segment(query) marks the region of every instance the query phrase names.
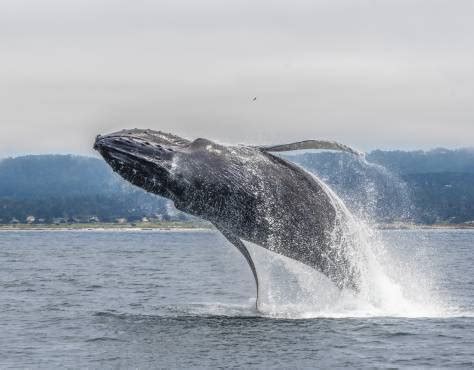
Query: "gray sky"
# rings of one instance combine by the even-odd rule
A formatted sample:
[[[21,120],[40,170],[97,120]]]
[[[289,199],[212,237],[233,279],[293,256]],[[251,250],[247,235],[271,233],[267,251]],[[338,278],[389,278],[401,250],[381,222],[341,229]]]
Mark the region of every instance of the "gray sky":
[[[311,0],[273,1],[177,0],[0,0],[0,156],[28,153],[65,152],[92,154],[90,147],[96,134],[118,129],[135,127],[159,129],[191,138],[204,137],[230,143],[277,143],[313,138],[334,139],[364,150],[376,148],[417,148],[474,146],[474,1],[402,0]]]

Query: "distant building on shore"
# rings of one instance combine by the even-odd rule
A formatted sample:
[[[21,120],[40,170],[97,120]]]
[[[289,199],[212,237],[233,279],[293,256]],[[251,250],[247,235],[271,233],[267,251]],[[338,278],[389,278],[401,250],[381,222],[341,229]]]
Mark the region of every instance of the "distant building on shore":
[[[36,220],[35,216],[31,215],[30,215],[26,217],[26,223],[31,224],[35,222]]]
[[[67,220],[65,218],[59,217],[61,218],[53,218],[53,224],[60,225],[58,224],[63,224],[67,223]]]

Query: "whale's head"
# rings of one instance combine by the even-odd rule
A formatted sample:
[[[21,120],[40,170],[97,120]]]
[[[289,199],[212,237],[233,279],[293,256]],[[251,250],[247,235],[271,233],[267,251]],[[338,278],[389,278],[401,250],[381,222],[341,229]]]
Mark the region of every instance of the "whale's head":
[[[216,200],[216,193],[220,194],[238,181],[238,172],[234,166],[230,173],[228,169],[233,157],[237,158],[228,147],[220,145],[209,140],[200,138],[190,141],[171,134],[151,130],[131,129],[104,135],[98,135],[93,146],[103,157],[112,168],[116,172],[129,182],[148,191],[173,200],[178,208],[193,214],[197,214],[206,209],[202,203],[210,204]]]
[[[173,164],[177,157],[190,143],[190,141],[171,134],[150,130],[133,129],[125,130],[105,135],[98,135],[95,140],[94,149],[98,151],[115,172],[131,183],[153,193],[172,199],[182,191],[182,184],[176,180]]]

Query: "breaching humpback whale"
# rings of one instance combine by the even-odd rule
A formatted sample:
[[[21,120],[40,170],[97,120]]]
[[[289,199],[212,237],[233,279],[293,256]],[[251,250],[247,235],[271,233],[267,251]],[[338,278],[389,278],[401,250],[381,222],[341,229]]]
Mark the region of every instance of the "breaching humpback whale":
[[[129,182],[150,192],[171,199],[178,210],[210,221],[245,257],[253,273],[258,288],[258,275],[250,254],[244,242],[250,242],[310,266],[324,274],[340,288],[348,287],[357,290],[359,273],[348,256],[348,246],[343,234],[342,223],[338,208],[328,187],[318,179],[294,164],[271,153],[303,149],[318,149],[341,150],[355,154],[359,153],[344,145],[333,142],[311,140],[275,146],[250,146],[246,145],[226,146],[201,138],[192,141],[170,134],[158,131],[133,129],[96,137],[94,147],[113,169]]]

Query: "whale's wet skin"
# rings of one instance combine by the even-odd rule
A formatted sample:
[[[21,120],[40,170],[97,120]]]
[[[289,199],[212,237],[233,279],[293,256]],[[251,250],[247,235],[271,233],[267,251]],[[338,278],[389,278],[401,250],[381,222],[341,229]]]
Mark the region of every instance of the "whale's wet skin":
[[[474,256],[474,230],[443,230],[384,231],[371,241],[378,264],[370,271],[374,286],[355,295],[349,290],[339,290],[327,277],[308,266],[258,247],[248,246],[262,277],[259,312],[255,308],[255,289],[252,274],[240,253],[217,232],[211,230],[186,232],[134,231],[94,231],[0,232],[0,368],[171,368],[231,366],[266,368],[271,366],[280,368],[349,366],[358,367],[472,367],[474,334],[474,278],[472,271]]]
[[[159,131],[132,129],[97,137],[94,146],[115,171],[128,181],[150,192],[169,198],[179,210],[212,222],[221,233],[242,253],[249,265],[254,276],[258,292],[259,281],[258,272],[248,248],[248,242],[309,266],[325,275],[340,289],[350,289],[357,292],[364,283],[360,264],[364,256],[348,227],[351,216],[339,198],[321,181],[301,168],[271,153],[299,149],[334,149],[359,154],[347,146],[332,142],[314,140],[274,146],[226,146],[201,138],[191,141]]]

